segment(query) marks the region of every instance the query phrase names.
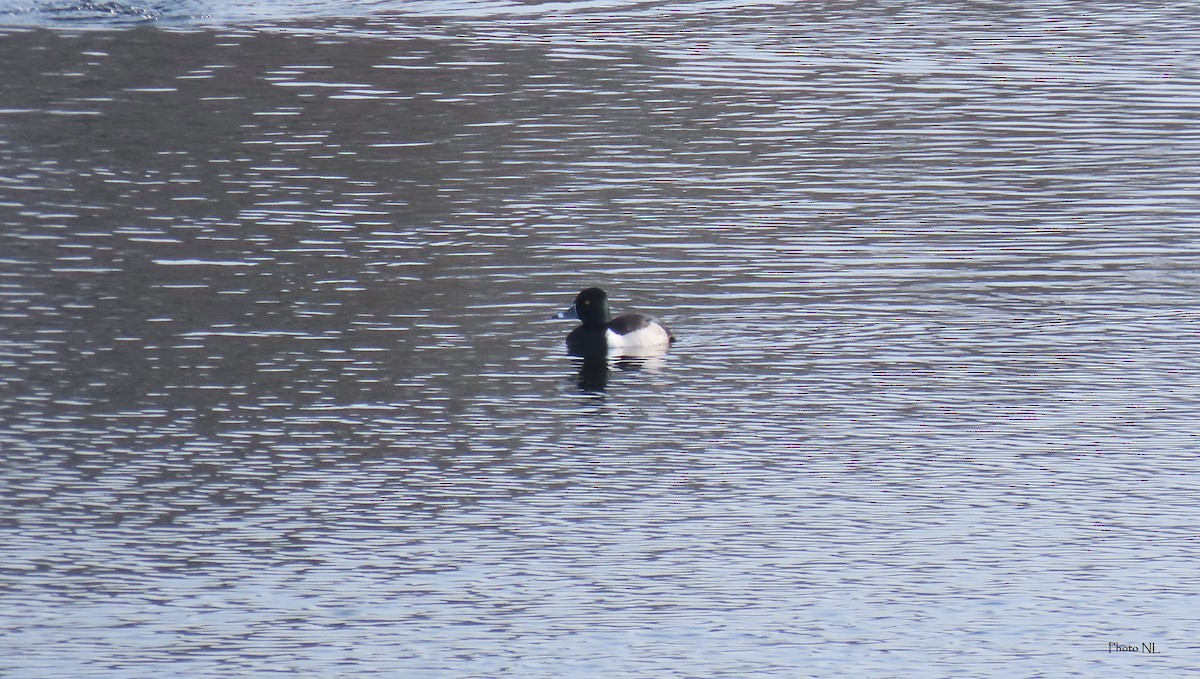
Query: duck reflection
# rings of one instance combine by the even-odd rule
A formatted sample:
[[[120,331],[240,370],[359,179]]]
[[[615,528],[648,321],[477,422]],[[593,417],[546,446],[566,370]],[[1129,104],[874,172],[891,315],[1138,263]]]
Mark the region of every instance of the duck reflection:
[[[602,349],[586,351],[571,347],[567,353],[576,358],[578,367],[577,385],[582,392],[596,393],[605,391],[614,372],[627,372],[631,373],[647,370],[653,372],[662,366],[669,344],[658,347],[626,348],[616,351]]]

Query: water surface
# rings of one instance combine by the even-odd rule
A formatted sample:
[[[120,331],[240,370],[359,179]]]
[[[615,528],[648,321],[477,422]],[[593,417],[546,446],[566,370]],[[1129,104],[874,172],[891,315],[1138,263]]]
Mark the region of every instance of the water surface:
[[[1000,5],[640,3],[314,3],[151,7],[49,4],[4,9],[0,56],[0,518],[0,672],[15,677],[300,675],[423,676],[1182,675],[1197,668],[1197,489],[1197,188],[1200,153],[1191,19],[1157,8],[1099,3]],[[590,284],[607,288],[616,309],[656,313],[681,337],[665,356],[585,367],[562,346],[570,325],[547,320]],[[1158,654],[1108,653],[1109,643],[1154,643]]]

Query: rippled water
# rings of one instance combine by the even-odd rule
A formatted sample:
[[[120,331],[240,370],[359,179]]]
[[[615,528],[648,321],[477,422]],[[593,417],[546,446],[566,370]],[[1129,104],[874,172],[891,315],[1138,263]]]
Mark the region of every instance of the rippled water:
[[[0,4],[0,501],[0,675],[15,677],[303,675],[308,676],[1180,676],[1200,666],[1197,491],[1200,150],[1193,17],[1146,5],[835,3],[741,6],[730,3],[273,3],[226,5]],[[615,308],[658,314],[681,338],[663,357],[585,365],[562,346],[570,325],[548,319],[587,285],[607,287]],[[1109,652],[1110,643],[1155,645],[1157,654]]]

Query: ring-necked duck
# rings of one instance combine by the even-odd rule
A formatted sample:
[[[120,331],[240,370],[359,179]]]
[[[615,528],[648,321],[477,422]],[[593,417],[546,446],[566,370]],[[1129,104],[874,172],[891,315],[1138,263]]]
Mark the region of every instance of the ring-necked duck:
[[[640,314],[623,314],[614,318],[610,314],[606,292],[598,288],[589,288],[581,291],[570,308],[554,317],[560,319],[578,319],[583,323],[567,336],[568,349],[581,352],[621,349],[641,349],[669,346],[675,339],[671,332],[655,318]]]

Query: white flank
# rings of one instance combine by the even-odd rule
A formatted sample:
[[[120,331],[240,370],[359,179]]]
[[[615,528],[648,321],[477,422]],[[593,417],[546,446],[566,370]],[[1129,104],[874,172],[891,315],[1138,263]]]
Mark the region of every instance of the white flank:
[[[621,336],[610,329],[606,330],[606,341],[609,348],[649,347],[667,345],[670,341],[670,337],[663,327],[655,323]]]

